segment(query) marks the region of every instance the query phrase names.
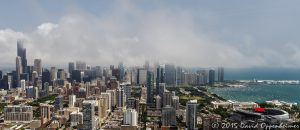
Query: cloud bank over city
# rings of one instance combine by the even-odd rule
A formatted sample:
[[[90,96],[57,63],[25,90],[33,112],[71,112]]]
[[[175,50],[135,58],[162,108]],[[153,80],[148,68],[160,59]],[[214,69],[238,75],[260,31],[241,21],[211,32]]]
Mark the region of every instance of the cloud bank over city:
[[[28,64],[32,64],[34,58],[41,58],[44,65],[67,65],[67,62],[76,60],[85,61],[89,64],[94,65],[103,65],[116,64],[121,61],[126,65],[142,65],[147,59],[151,62],[169,63],[173,63],[177,65],[195,67],[213,67],[220,66],[237,68],[254,67],[296,67],[300,66],[300,40],[297,35],[299,28],[299,18],[296,17],[296,5],[294,8],[293,3],[282,4],[280,3],[270,3],[266,2],[262,3],[233,3],[242,7],[234,7],[234,5],[224,5],[213,3],[207,3],[207,7],[201,6],[194,6],[202,3],[190,3],[191,5],[180,3],[174,5],[170,5],[156,1],[152,1],[150,5],[146,6],[135,1],[115,1],[100,13],[91,12],[84,9],[77,5],[73,5],[53,20],[46,19],[34,28],[25,30],[13,29],[16,27],[9,27],[1,28],[0,33],[0,66],[14,65],[16,54],[16,43],[18,39],[23,40],[27,51]],[[34,3],[33,5],[43,9],[38,4]]]

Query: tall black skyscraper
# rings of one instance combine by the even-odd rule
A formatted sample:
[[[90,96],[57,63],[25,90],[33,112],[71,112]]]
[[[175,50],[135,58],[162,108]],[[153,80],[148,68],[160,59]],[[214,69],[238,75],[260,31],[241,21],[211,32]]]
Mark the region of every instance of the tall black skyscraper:
[[[151,106],[150,107],[154,106],[154,96],[153,92],[154,86],[153,80],[154,76],[153,77],[153,72],[147,71],[147,106]]]
[[[51,78],[51,74],[49,70],[47,69],[45,69],[42,73],[42,85],[43,87],[46,82],[47,82],[51,85],[52,85]]]
[[[21,63],[23,70],[22,69],[23,73],[27,73],[27,65],[26,52],[26,48],[24,48],[23,43],[22,41],[18,40],[17,43],[17,57],[18,55],[21,59],[21,60],[22,63]]]
[[[158,66],[156,70],[156,94],[159,94],[159,90],[158,87],[159,89],[159,84],[162,83],[164,83],[165,79],[164,80],[165,76],[164,74],[165,74],[163,66]]]

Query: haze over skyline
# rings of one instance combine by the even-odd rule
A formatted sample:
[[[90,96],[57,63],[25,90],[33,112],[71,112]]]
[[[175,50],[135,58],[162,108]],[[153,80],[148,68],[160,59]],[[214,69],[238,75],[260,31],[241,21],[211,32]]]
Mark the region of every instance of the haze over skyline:
[[[15,62],[17,39],[24,40],[24,45],[27,51],[28,64],[32,64],[34,58],[41,58],[44,65],[65,65],[70,61],[82,60],[92,65],[103,65],[116,64],[121,61],[126,65],[142,65],[147,59],[151,62],[172,63],[182,66],[201,67],[212,67],[221,66],[235,68],[260,67],[271,67],[300,68],[300,51],[299,37],[296,35],[299,29],[299,20],[297,16],[299,1],[220,1],[216,2],[210,1],[152,1],[91,1],[87,2],[73,1],[62,1],[58,6],[56,1],[20,1],[16,2],[6,1],[0,5],[0,53],[0,67],[14,66]]]

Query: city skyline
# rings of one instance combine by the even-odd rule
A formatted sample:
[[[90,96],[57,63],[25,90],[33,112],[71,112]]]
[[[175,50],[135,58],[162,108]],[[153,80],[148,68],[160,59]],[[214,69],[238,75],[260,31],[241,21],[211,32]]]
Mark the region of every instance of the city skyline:
[[[150,2],[126,1],[119,1],[82,3],[78,1],[67,1],[54,8],[55,2],[48,1],[42,2],[33,1],[29,2],[6,2],[0,14],[3,19],[0,23],[0,36],[2,40],[0,41],[1,61],[0,67],[14,66],[17,40],[23,40],[27,50],[28,64],[32,63],[34,59],[43,59],[43,65],[55,65],[66,66],[69,61],[83,60],[92,65],[105,65],[116,64],[121,61],[127,66],[142,65],[147,59],[151,62],[173,63],[180,66],[199,67],[215,67],[220,66],[236,68],[269,67],[299,68],[300,63],[296,60],[300,57],[298,53],[300,46],[296,43],[300,40],[294,35],[297,28],[296,6],[298,1],[282,2],[267,1],[263,2],[254,1],[238,2],[219,2],[192,1],[186,3],[178,1],[172,2],[167,2],[154,1]],[[18,14],[9,12],[23,12]]]

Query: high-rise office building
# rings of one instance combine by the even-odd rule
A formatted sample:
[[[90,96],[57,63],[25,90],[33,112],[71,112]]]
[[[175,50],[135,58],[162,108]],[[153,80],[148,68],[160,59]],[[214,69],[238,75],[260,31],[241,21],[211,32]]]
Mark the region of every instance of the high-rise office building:
[[[215,71],[211,69],[210,71],[209,69],[209,84],[212,85],[214,84],[215,80]]]
[[[45,69],[42,73],[42,84],[43,88],[46,82],[50,84],[48,85],[52,85],[51,77],[51,73],[50,72],[48,69]]]
[[[176,69],[174,65],[172,64],[166,64],[165,67],[165,83],[168,85],[176,85]]]
[[[19,123],[30,123],[33,119],[33,111],[32,106],[18,105],[7,105],[9,106],[5,106],[3,111],[4,115],[4,123],[18,122]]]
[[[159,84],[162,83],[166,82],[165,81],[165,75],[164,68],[161,64],[161,66],[158,66],[156,69],[156,94],[159,94],[159,90],[158,87],[159,89]]]
[[[119,75],[119,80],[121,81],[125,79],[125,70],[122,62],[118,65]]]
[[[186,107],[186,122],[187,130],[197,130],[197,106],[198,108],[197,100],[191,100],[187,102]]]
[[[123,88],[119,88],[119,90],[118,88],[116,94],[117,92],[117,107],[119,107],[120,108],[125,106],[126,93],[125,95]]]
[[[86,100],[84,101],[83,102],[83,125],[82,129],[85,130],[96,130],[95,114],[95,102]]]
[[[124,125],[137,126],[138,122],[138,114],[136,110],[134,109],[127,109],[124,114],[123,123]]]
[[[23,42],[19,40],[17,42],[17,57],[18,55],[21,59],[22,72],[23,71],[22,73],[27,73],[26,67],[27,67],[26,51],[26,48],[24,48]]]
[[[127,103],[128,98],[131,98],[131,92],[132,86],[130,85],[126,85],[122,86],[123,89],[126,96],[125,102],[126,101]]]
[[[183,80],[184,82],[184,72],[182,68],[181,67],[177,67],[176,70],[176,85],[180,85],[184,83]]]
[[[17,56],[16,59],[16,73],[18,86],[19,88],[21,84],[20,83],[20,76],[23,72],[22,63],[21,57],[19,56]]]
[[[223,67],[219,67],[218,70],[218,81],[220,82],[224,82],[224,68]]]
[[[71,74],[74,69],[75,71],[76,66],[75,68],[75,63],[73,62],[69,62],[68,65],[68,70],[70,74]]]
[[[157,90],[158,95],[162,98],[163,98],[163,95],[166,90],[166,86],[165,83],[159,83],[158,87],[156,88]]]
[[[147,85],[146,83],[147,91],[147,106],[152,107],[155,105],[154,102],[154,92],[153,94],[154,88],[154,84],[153,77],[154,79],[153,72],[148,71],[147,74]]]
[[[145,85],[147,81],[147,70],[145,69],[139,68],[137,74],[137,84],[141,84],[140,85],[144,84]]]
[[[40,76],[42,75],[42,60],[40,59],[34,59],[34,62],[33,71],[35,71],[39,74],[37,75]]]
[[[168,105],[162,108],[162,120],[161,118],[162,122],[162,126],[176,126],[176,110],[172,107],[169,105]]]

